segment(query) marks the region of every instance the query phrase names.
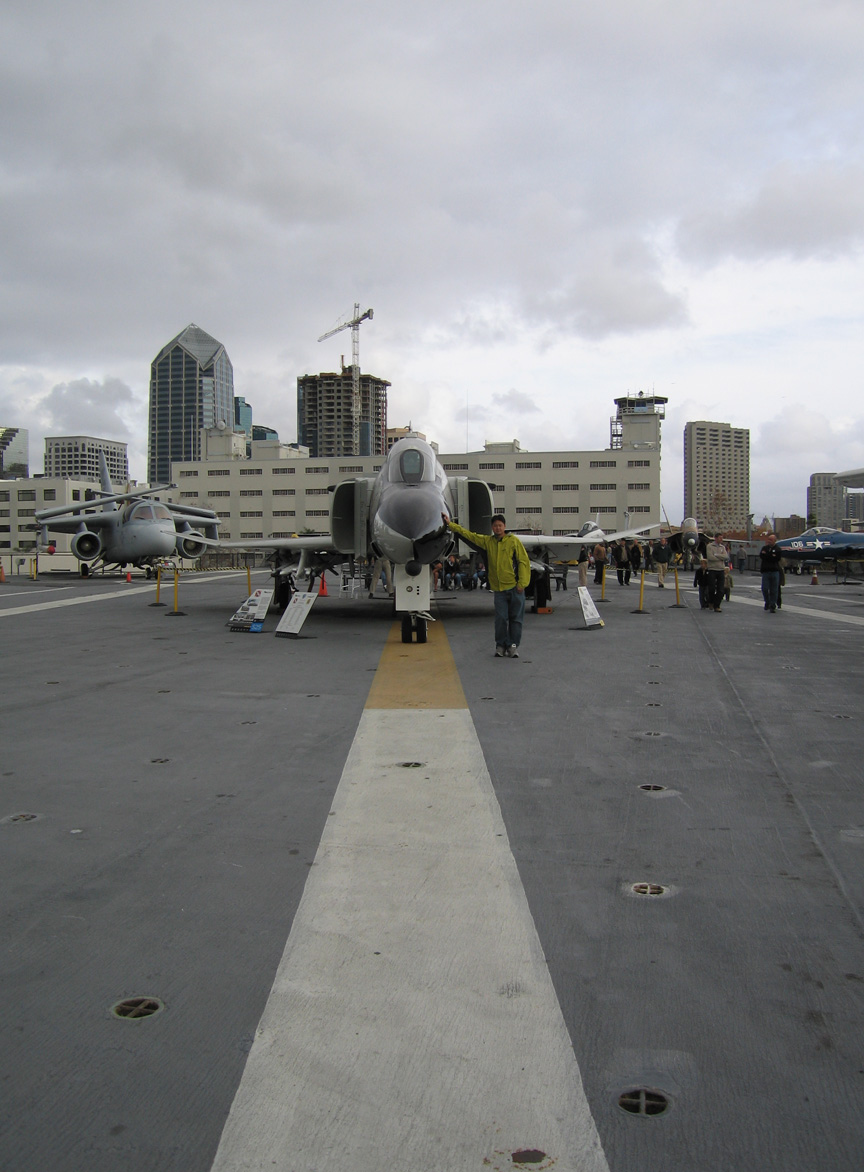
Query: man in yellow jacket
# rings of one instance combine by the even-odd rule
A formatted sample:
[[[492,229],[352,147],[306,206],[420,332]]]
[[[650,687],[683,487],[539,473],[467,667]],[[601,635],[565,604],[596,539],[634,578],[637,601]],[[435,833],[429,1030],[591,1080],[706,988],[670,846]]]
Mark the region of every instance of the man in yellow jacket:
[[[530,564],[526,550],[516,535],[507,533],[505,519],[499,514],[492,517],[492,536],[472,532],[451,521],[447,514],[441,514],[444,522],[452,532],[485,551],[489,588],[493,592],[495,609],[495,657],[517,658],[522,630],[525,602],[524,591],[530,581]]]

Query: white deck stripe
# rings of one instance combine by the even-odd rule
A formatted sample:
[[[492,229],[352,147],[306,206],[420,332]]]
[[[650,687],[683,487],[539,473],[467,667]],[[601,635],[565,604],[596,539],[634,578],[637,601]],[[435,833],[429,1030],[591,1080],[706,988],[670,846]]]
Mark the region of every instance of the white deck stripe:
[[[30,605],[7,608],[0,608],[0,618],[78,605],[148,592],[156,595],[156,582],[154,577],[147,585],[137,586],[128,583],[121,589],[90,594],[68,599],[58,599]],[[161,581],[161,594],[167,597],[173,603],[173,575]],[[205,576],[193,575],[181,578],[180,593],[181,597],[185,589],[193,583],[208,580]],[[220,572],[219,578],[230,578],[245,574],[245,570]]]
[[[864,617],[837,613],[800,606],[783,601],[781,611],[803,615],[807,617],[855,625],[864,625]],[[757,599],[738,596],[733,592],[731,601],[737,603],[764,609],[764,602],[761,597]],[[699,592],[689,588],[686,593],[695,595]]]
[[[465,708],[433,711],[367,709],[363,714],[271,993],[213,1164],[213,1172],[332,1170],[407,1172],[513,1172],[512,1152],[536,1148],[549,1156],[534,1167],[565,1172],[609,1172],[583,1089],[581,1077],[520,880],[470,713]],[[422,761],[422,768],[403,768],[402,761]]]

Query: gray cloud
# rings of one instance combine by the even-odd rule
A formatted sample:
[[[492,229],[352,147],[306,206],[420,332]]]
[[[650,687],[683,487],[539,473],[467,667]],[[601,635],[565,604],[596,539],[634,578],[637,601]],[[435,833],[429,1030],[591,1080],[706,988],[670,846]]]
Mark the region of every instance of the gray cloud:
[[[826,310],[803,284],[810,260],[841,266],[860,243],[864,68],[859,7],[853,4],[812,5],[808,0],[731,1],[709,8],[678,0],[656,7],[633,0],[591,6],[556,0],[533,6],[446,0],[429,9],[386,0],[306,6],[254,0],[242,6],[145,0],[136,6],[9,0],[0,27],[0,220],[3,392],[26,375],[43,384],[120,381],[135,400],[115,413],[142,448],[148,366],[160,346],[193,319],[224,342],[257,412],[284,429],[297,374],[334,365],[351,343],[315,341],[357,298],[377,311],[362,339],[363,364],[384,376],[400,371],[399,393],[411,409],[461,397],[466,367],[482,361],[483,403],[514,383],[532,388],[534,437],[544,420],[584,418],[597,386],[577,378],[584,409],[576,410],[571,362],[591,360],[595,378],[619,393],[636,379],[653,377],[651,346],[674,335],[712,361],[705,339],[714,327],[697,316],[704,274],[730,261],[745,267],[781,259],[802,289],[801,317],[815,323]],[[56,405],[65,430],[92,431],[98,400],[73,393]],[[749,357],[754,340],[734,333],[723,345]],[[855,318],[860,300],[851,284],[840,316]],[[8,402],[26,406],[35,429],[42,405],[12,396]],[[643,349],[618,366],[621,349],[636,339]],[[556,373],[540,384],[534,374],[544,359]]]

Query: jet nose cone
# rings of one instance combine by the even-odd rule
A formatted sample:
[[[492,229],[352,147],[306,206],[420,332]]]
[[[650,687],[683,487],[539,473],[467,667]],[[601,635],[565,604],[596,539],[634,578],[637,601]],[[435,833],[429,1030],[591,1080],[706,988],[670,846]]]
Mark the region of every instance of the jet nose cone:
[[[435,485],[420,484],[400,486],[398,491],[389,493],[382,499],[378,512],[378,519],[389,529],[412,541],[420,540],[441,532],[443,528],[442,513],[445,507],[442,496]]]
[[[405,564],[414,558],[426,566],[436,559],[450,540],[441,515],[446,509],[446,504],[438,487],[430,482],[414,485],[393,485],[382,497],[372,524],[373,541],[382,554],[398,564]]]

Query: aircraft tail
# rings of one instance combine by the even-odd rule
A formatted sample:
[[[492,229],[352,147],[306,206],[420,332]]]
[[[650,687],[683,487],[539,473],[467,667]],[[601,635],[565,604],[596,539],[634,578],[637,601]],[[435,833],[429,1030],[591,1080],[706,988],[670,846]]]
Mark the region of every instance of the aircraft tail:
[[[111,482],[104,450],[100,447],[99,454],[100,479],[102,492],[109,497],[114,495],[114,490]],[[102,507],[109,511],[117,510],[119,506],[116,501],[109,504],[106,504]]]

